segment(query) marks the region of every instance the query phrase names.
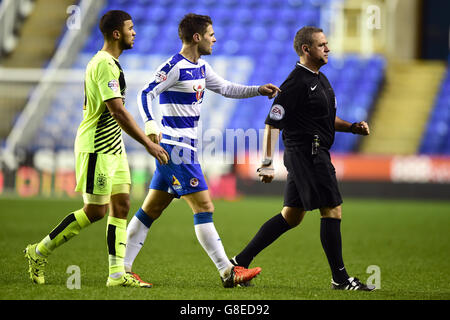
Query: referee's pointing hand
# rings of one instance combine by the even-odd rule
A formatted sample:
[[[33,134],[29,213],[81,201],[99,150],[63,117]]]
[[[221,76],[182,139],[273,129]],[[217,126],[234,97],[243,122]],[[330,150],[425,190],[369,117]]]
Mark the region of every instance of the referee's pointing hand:
[[[276,86],[270,83],[260,86],[258,89],[258,91],[261,95],[266,96],[270,99],[274,98],[281,90]]]

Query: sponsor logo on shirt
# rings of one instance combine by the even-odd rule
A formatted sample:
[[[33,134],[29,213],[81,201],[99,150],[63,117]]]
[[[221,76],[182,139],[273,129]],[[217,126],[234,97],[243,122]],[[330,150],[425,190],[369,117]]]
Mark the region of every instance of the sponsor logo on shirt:
[[[167,74],[166,72],[161,70],[162,71],[158,71],[155,75],[155,81],[158,83],[162,82],[166,80],[167,80]]]
[[[270,111],[269,118],[270,116],[270,119],[278,121],[284,118],[285,111],[283,107],[281,105],[277,104],[273,105]]]
[[[199,85],[195,85],[194,84],[193,89],[196,93],[196,98],[198,103],[202,101],[203,96],[205,88],[204,89],[200,83]]]
[[[173,175],[172,176],[172,186],[175,190],[179,190],[183,188],[182,187],[180,183],[177,178]]]
[[[116,79],[114,79],[108,82],[108,87],[114,92],[118,92],[120,88],[119,81]]]

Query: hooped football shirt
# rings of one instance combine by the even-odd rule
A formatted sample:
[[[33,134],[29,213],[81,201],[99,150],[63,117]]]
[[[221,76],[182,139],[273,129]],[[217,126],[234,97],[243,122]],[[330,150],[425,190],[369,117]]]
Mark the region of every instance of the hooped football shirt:
[[[99,51],[89,62],[86,69],[84,89],[85,93],[83,111],[83,119],[78,129],[75,144],[75,152],[97,153],[104,154],[120,154],[125,153],[124,143],[122,137],[122,130],[110,113],[105,103],[105,101],[115,98],[122,98],[124,102],[126,86],[124,75],[118,60],[105,51]]]

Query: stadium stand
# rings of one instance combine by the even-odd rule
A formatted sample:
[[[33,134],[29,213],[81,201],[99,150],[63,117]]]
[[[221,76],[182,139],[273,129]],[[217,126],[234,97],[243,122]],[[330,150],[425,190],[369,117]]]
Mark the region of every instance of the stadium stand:
[[[252,68],[245,78],[248,84],[260,84],[270,82],[280,86],[298,60],[292,44],[296,32],[302,25],[311,25],[320,26],[322,5],[328,4],[333,0],[293,0],[285,1],[277,0],[263,1],[251,0],[239,2],[238,0],[204,0],[179,2],[171,0],[110,0],[100,14],[112,9],[123,9],[130,13],[136,25],[137,36],[134,49],[126,53],[120,58],[126,74],[132,70],[148,70],[148,79],[154,71],[155,65],[148,62],[160,56],[160,63],[180,50],[180,42],[178,38],[177,25],[182,16],[189,12],[208,14],[213,18],[215,32],[218,40],[214,48],[214,54],[206,60],[225,56],[229,59],[247,57],[252,63]],[[382,84],[386,65],[384,57],[380,55],[365,57],[356,54],[332,58],[321,71],[326,74],[335,89],[338,105],[338,116],[349,121],[356,121],[368,118]],[[31,145],[36,149],[44,147],[58,150],[72,148],[76,130],[82,116],[79,107],[82,97],[82,87],[78,84],[67,84],[56,96],[42,126]],[[236,100],[229,110],[230,116],[221,129],[229,128],[234,129],[263,128],[265,118],[271,103],[264,96],[250,99]],[[103,43],[101,33],[95,27],[73,66],[76,69],[84,69],[87,62]],[[359,136],[337,133],[333,152],[354,152],[358,145]],[[141,124],[136,102],[137,88],[128,86],[127,95],[127,107]],[[140,147],[137,143],[125,137],[127,148],[132,150]],[[237,66],[224,78],[230,79],[230,73],[238,73],[241,67]]]
[[[366,154],[393,155],[412,155],[418,152],[423,134],[437,94],[446,70],[445,62],[439,61],[422,61],[418,60],[402,61],[390,60],[385,76],[386,89],[381,94],[371,119],[371,135],[361,141],[360,151]]]
[[[9,26],[0,18],[0,67],[5,69],[22,68],[40,68],[45,66],[54,54],[56,47],[56,41],[61,33],[61,27],[64,23],[66,18],[66,8],[73,1],[65,0],[56,2],[51,0],[42,0],[38,1],[8,1],[1,3],[0,7],[8,22],[13,23],[10,27],[14,32],[9,32]],[[16,82],[14,87],[6,81],[0,81],[0,110],[3,120],[0,126],[0,141],[9,134],[17,118],[24,106],[34,85],[30,79],[25,77],[25,82]],[[6,11],[5,7],[12,10],[12,12]],[[8,70],[4,70],[6,75]]]
[[[11,54],[17,46],[21,31],[24,23],[33,10],[34,4],[34,0],[25,0],[21,1],[0,1],[0,28],[2,31],[0,34],[0,62],[7,55]]]
[[[427,127],[422,139],[419,151],[423,154],[441,154],[450,155],[450,126],[449,128],[450,120],[450,69],[448,66],[445,77],[441,84],[440,91],[435,101],[434,106],[427,123]],[[449,63],[450,61],[450,55],[449,57]]]

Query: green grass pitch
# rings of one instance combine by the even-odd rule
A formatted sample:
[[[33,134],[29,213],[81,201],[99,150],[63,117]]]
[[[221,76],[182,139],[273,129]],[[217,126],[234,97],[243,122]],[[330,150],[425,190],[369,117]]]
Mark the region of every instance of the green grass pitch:
[[[109,288],[105,286],[108,269],[105,233],[106,218],[81,231],[80,235],[57,249],[49,259],[46,275],[47,285],[33,285],[28,278],[26,261],[22,252],[26,245],[41,240],[66,214],[81,207],[81,200],[25,199],[2,197],[0,201],[0,266],[0,300],[20,299],[66,299],[83,300],[100,299],[199,300],[352,300],[356,299],[395,300],[399,299],[450,300],[450,202],[350,199],[344,199],[342,229],[344,261],[349,274],[365,281],[373,274],[366,271],[371,264],[379,267],[381,288],[373,292],[339,292],[330,290],[330,271],[320,243],[319,232],[320,220],[318,211],[308,213],[300,226],[286,233],[257,257],[251,266],[261,266],[263,270],[251,288],[223,289],[215,267],[197,241],[194,231],[192,213],[184,201],[176,200],[152,226],[144,247],[134,263],[134,271],[155,286],[151,289]],[[243,248],[266,220],[280,211],[283,199],[247,197],[235,202],[215,201],[214,221],[227,253],[231,257]],[[81,288],[70,290],[65,286],[69,275],[66,271],[70,265],[79,266],[81,271]],[[141,201],[133,201],[129,219],[138,208]]]

